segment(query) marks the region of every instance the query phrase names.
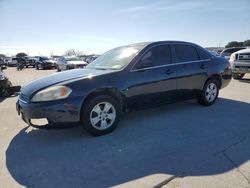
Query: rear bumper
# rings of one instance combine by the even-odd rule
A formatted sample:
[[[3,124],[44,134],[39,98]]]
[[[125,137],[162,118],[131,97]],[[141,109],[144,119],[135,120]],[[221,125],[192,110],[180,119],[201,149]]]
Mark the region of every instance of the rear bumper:
[[[20,114],[23,120],[23,121],[30,125],[33,125],[30,123],[32,119],[46,119],[50,122],[56,123],[69,122],[78,122],[80,121],[80,117],[81,103],[82,98],[70,98],[72,99],[54,101],[50,102],[32,103],[27,103],[19,99],[16,103],[16,109],[19,116]]]

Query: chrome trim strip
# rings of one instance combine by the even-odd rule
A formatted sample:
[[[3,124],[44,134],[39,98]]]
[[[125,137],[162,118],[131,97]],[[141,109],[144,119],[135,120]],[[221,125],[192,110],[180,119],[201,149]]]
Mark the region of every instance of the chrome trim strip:
[[[156,66],[143,68],[139,69],[130,70],[130,72],[135,72],[143,70],[148,70],[158,68],[171,66],[176,65],[190,64],[194,63],[203,62],[207,62],[212,60],[210,59],[207,59],[203,60],[191,61],[185,62],[175,63],[163,65]]]
[[[158,68],[172,66],[176,64],[168,64],[166,65],[162,65],[150,67],[142,68],[138,69],[130,70],[130,72],[135,72],[145,70],[154,69]]]
[[[175,63],[177,65],[188,64],[202,62],[207,62],[212,60],[210,59],[205,59],[203,60],[189,61],[185,62],[181,62]]]
[[[18,100],[23,103],[26,104],[27,104],[27,102],[19,98]]]

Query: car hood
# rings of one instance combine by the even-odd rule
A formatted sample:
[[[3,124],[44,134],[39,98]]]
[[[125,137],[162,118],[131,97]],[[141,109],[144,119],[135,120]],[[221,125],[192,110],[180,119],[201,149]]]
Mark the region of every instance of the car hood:
[[[84,64],[82,65],[88,64],[86,62],[82,61],[67,61],[68,64]]]
[[[21,89],[21,93],[27,96],[29,96],[36,92],[40,90],[56,84],[59,84],[63,82],[79,79],[83,79],[85,78],[107,74],[116,71],[114,70],[102,70],[90,69],[84,68],[86,69],[76,69],[58,73],[51,74],[51,75],[40,78],[31,82],[26,85]]]

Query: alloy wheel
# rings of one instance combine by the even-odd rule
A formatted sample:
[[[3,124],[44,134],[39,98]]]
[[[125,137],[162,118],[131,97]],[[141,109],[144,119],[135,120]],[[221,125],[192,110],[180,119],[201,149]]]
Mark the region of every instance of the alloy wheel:
[[[218,91],[216,84],[214,83],[210,83],[207,87],[205,93],[206,100],[209,102],[213,102],[216,98],[217,94],[217,89]]]
[[[112,126],[116,118],[116,111],[114,107],[111,103],[107,102],[102,102],[95,105],[90,114],[90,119],[91,125],[95,128],[99,130],[103,130],[107,129]]]

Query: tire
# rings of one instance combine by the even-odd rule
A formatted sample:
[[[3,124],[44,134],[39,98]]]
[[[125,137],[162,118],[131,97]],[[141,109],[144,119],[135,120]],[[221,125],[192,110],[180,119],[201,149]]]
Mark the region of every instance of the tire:
[[[39,70],[39,68],[37,64],[36,66],[36,70]]]
[[[95,136],[99,136],[107,134],[113,131],[117,126],[118,125],[121,114],[121,108],[118,101],[111,97],[107,95],[102,95],[96,97],[92,99],[85,105],[83,107],[81,111],[81,122],[86,131],[91,134]],[[108,108],[108,111],[105,111],[105,107]]]
[[[233,73],[232,77],[237,80],[242,79],[243,78],[245,74],[243,74]]]
[[[44,68],[40,63],[38,66],[40,71],[40,69],[44,70]]]
[[[205,84],[203,88],[202,92],[199,98],[198,97],[198,101],[201,105],[208,106],[209,106],[215,103],[218,97],[219,91],[219,85],[217,80],[213,79],[209,80],[205,83]]]

